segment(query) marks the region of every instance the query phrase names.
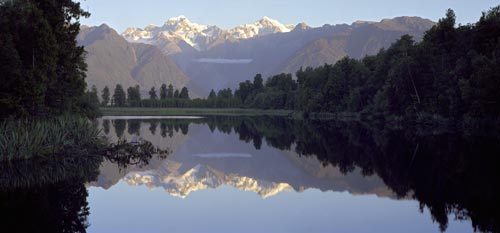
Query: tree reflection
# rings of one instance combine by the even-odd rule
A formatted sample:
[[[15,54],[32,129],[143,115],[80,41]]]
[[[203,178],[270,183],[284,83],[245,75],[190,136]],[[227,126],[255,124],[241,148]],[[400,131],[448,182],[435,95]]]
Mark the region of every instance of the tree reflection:
[[[109,135],[110,129],[110,120],[106,119],[104,119],[102,124],[103,126],[103,132],[107,135]]]
[[[0,206],[3,232],[85,232],[88,225],[87,218],[89,214],[89,207],[86,199],[88,195],[87,190],[84,184],[83,180],[74,179],[70,179],[65,181],[41,187],[35,188],[20,189],[0,192]]]
[[[418,128],[390,129],[382,126],[343,122],[305,121],[271,117],[210,117],[196,120],[146,120],[153,135],[159,123],[161,137],[173,136],[174,132],[188,135],[190,124],[206,124],[213,131],[229,134],[236,134],[242,141],[253,144],[256,149],[261,149],[263,141],[270,146],[283,150],[293,150],[302,156],[315,156],[326,165],[337,166],[344,173],[352,172],[355,168],[359,168],[365,176],[376,174],[401,198],[413,198],[419,201],[421,210],[427,209],[443,231],[447,228],[450,213],[460,220],[470,219],[476,231],[495,232],[499,231],[500,216],[496,208],[499,204],[500,188],[492,183],[498,178],[497,166],[498,162],[497,155],[500,150],[500,141],[496,135],[489,135],[480,130],[480,135],[470,131],[466,135],[452,131],[437,134]],[[11,164],[0,164],[0,217],[6,232],[85,232],[89,212],[85,184],[95,179],[103,156],[91,156],[73,155],[56,162],[40,160]],[[111,149],[107,150],[104,157],[124,168],[130,165],[145,166],[155,154],[166,155],[167,151],[160,151],[151,144],[146,142],[135,145],[128,144],[124,141],[119,142]],[[127,120],[112,120],[111,123],[120,138],[125,132]],[[139,134],[142,120],[128,121],[128,134]]]
[[[88,225],[89,208],[87,200],[88,194],[86,184],[96,180],[99,173],[99,167],[105,159],[117,164],[121,169],[130,165],[141,166],[146,165],[155,155],[162,159],[167,156],[168,151],[154,147],[150,142],[144,141],[132,144],[120,139],[118,143],[109,145],[103,148],[93,150],[90,155],[90,150],[74,151],[56,159],[36,159],[16,161],[8,163],[0,163],[0,215],[2,232],[85,232]],[[123,124],[115,122],[115,127]]]
[[[126,124],[126,120],[116,119],[117,120],[113,120],[113,122],[112,122],[115,129],[116,136],[119,138],[121,138],[122,137],[124,132],[125,132]]]
[[[149,129],[152,135],[156,135],[156,131],[158,124],[156,121],[152,121],[151,123],[150,121],[150,125]]]
[[[127,132],[129,133],[127,134],[133,135],[140,136],[141,120],[135,119],[129,119],[128,121],[127,119],[128,128]]]
[[[21,161],[10,164],[0,164],[1,173],[0,178],[0,217],[2,221],[2,232],[85,232],[88,225],[87,218],[89,214],[87,199],[88,194],[85,184],[97,178],[99,165],[103,161],[102,157],[79,155],[71,158],[64,158],[58,161],[46,161],[42,160],[26,161]]]
[[[216,131],[227,134],[236,133],[241,141],[253,144],[256,149],[260,149],[264,141],[270,146],[283,150],[294,150],[302,156],[315,156],[325,164],[336,166],[344,173],[352,172],[357,167],[361,169],[363,175],[369,176],[376,174],[401,198],[413,198],[419,201],[422,210],[426,208],[430,211],[434,220],[439,223],[440,229],[444,231],[448,224],[448,217],[451,213],[458,219],[470,219],[476,230],[497,232],[499,228],[500,217],[494,206],[498,206],[500,193],[497,185],[492,185],[490,178],[497,177],[496,166],[500,144],[498,138],[483,134],[479,135],[471,134],[466,135],[452,131],[436,134],[421,128],[408,127],[404,129],[390,129],[383,126],[341,122],[306,121],[275,117],[224,117],[218,116],[195,120],[158,120],[163,138],[168,134],[172,137],[174,130],[187,135],[190,124],[206,124],[212,132]]]

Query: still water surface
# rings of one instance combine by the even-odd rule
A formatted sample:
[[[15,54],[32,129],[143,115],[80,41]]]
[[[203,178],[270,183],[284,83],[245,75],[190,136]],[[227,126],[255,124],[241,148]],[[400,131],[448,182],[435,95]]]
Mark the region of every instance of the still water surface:
[[[146,164],[123,167],[105,160],[99,167],[99,174],[95,180],[86,184],[88,191],[89,222],[88,232],[438,232],[443,229],[449,232],[472,232],[481,220],[472,223],[470,218],[457,215],[452,206],[457,205],[453,195],[439,195],[444,191],[427,181],[445,182],[435,170],[449,174],[427,157],[462,151],[455,146],[463,141],[455,136],[408,136],[406,132],[399,132],[371,130],[359,125],[308,123],[279,118],[258,118],[214,117],[195,119],[158,119],[143,117],[132,119],[105,117],[98,121],[107,137],[114,140],[122,136],[130,141],[147,140],[160,148],[171,150],[168,158],[154,158]],[[445,145],[437,150],[434,145]]]

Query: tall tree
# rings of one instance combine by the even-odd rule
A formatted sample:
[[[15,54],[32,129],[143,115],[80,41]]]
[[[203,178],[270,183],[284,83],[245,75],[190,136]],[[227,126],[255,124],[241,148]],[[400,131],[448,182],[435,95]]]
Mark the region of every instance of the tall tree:
[[[174,98],[177,98],[175,99],[179,98],[180,95],[179,90],[175,90],[174,94]]]
[[[167,97],[168,96],[168,92],[166,84],[162,84],[160,90],[160,98],[161,100],[165,100]]]
[[[158,98],[157,95],[156,91],[154,86],[150,89],[149,94],[151,100],[156,100]]]
[[[90,102],[92,105],[99,106],[99,102],[98,93],[97,87],[94,85],[92,85],[90,92]]]
[[[79,3],[68,0],[55,1],[51,0],[40,0],[36,1],[11,1],[11,4],[0,4],[0,45],[2,53],[0,59],[5,66],[0,66],[0,72],[6,81],[2,83],[0,102],[1,113],[6,108],[11,109],[10,114],[25,116],[30,115],[39,115],[58,114],[69,111],[76,112],[85,112],[84,108],[89,105],[82,104],[85,100],[86,85],[84,81],[85,77],[86,65],[84,61],[84,48],[77,45],[76,40],[80,27],[79,21],[80,17],[89,17],[89,13],[82,10]]]
[[[103,106],[107,106],[109,104],[110,98],[110,91],[108,87],[109,86],[105,86],[103,90],[102,91],[101,99],[102,99],[101,105]]]
[[[112,106],[121,107],[125,106],[126,102],[126,94],[121,84],[117,84],[114,91],[112,103],[114,105]]]
[[[189,92],[187,88],[188,87],[183,87],[181,90],[180,95],[179,93],[179,98],[184,99],[189,99]]]
[[[209,100],[212,100],[216,98],[217,96],[214,90],[212,89],[210,92],[209,96],[208,97]]]
[[[127,101],[129,106],[133,106],[134,107],[140,106],[141,100],[140,87],[141,86],[137,85],[134,87],[129,87],[127,90]]]
[[[260,91],[264,87],[263,83],[263,79],[261,74],[257,74],[254,78],[253,85],[254,91]]]
[[[174,96],[174,89],[172,84],[169,84],[167,92],[167,98],[173,98]]]

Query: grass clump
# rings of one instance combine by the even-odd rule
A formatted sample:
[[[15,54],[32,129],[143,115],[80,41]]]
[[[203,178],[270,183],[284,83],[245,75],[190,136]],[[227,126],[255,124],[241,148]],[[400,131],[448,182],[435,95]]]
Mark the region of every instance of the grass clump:
[[[89,150],[96,148],[104,143],[100,130],[91,121],[86,118],[77,116],[63,116],[52,119],[34,120],[33,119],[7,120],[0,123],[0,161],[4,161],[23,160],[38,157],[51,157],[61,155],[65,152],[75,148]]]

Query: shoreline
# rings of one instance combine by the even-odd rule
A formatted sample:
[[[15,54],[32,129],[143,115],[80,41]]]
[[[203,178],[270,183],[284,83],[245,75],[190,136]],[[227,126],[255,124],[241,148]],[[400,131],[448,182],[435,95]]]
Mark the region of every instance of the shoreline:
[[[117,108],[108,107],[104,108],[100,108],[103,116],[287,116],[294,112],[290,110],[270,110],[248,109],[230,108],[226,109],[220,108],[126,108]]]

